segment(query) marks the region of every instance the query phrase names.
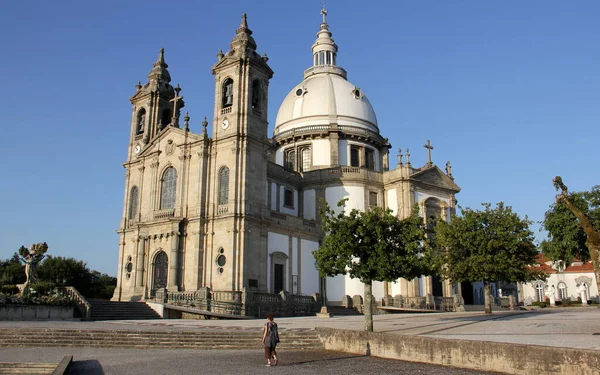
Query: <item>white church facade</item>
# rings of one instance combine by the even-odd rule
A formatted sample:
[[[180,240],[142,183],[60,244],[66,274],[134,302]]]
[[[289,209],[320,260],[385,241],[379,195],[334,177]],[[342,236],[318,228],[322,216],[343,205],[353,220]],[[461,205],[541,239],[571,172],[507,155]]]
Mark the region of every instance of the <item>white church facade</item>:
[[[448,219],[456,204],[455,196],[460,190],[452,177],[449,162],[443,171],[432,162],[430,141],[425,144],[429,157],[426,165],[416,166],[411,163],[408,149],[390,158],[391,143],[381,133],[375,112],[365,93],[347,79],[346,71],[337,64],[338,47],[334,42],[323,11],[323,19],[312,47],[312,66],[305,70],[302,81],[292,88],[279,107],[273,134],[267,132],[268,87],[273,73],[265,56],[260,55],[244,14],[227,53],[220,53],[212,71],[215,78],[214,114],[209,135],[206,118],[199,134],[191,132],[179,86],[173,87],[162,49],[145,83],[137,85],[135,94],[131,97],[132,113],[126,171],[123,211],[119,234],[118,284],[112,300],[148,300],[161,288],[171,291],[195,291],[206,286],[215,291],[250,291],[268,293],[286,292],[301,295],[324,294],[333,305],[345,296],[363,295],[363,284],[345,275],[320,279],[312,252],[318,248],[323,235],[319,227],[318,208],[322,199],[332,206],[347,197],[347,208],[365,210],[373,206],[387,207],[400,217],[407,216],[416,203],[424,219],[433,216]],[[380,299],[386,295],[421,296],[449,296],[460,291],[434,276],[387,283],[373,283],[374,297]]]

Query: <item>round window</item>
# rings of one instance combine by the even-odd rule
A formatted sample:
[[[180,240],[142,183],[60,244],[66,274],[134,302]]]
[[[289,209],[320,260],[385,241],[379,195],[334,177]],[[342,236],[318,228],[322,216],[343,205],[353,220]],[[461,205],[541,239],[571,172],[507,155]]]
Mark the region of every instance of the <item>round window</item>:
[[[296,90],[296,94],[297,96],[301,96],[303,94],[303,90],[300,88]]]
[[[132,272],[132,269],[133,267],[131,262],[130,262],[126,264],[126,271],[128,272]]]
[[[361,91],[359,89],[355,89],[354,92],[354,94],[355,98],[359,99],[361,96]]]
[[[223,255],[219,255],[217,258],[217,264],[219,267],[223,267],[226,263],[226,257]]]

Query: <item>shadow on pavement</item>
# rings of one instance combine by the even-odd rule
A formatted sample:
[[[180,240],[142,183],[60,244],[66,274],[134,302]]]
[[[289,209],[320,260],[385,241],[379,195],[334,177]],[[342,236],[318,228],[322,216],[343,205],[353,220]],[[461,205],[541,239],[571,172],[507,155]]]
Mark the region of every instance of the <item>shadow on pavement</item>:
[[[96,360],[85,360],[81,361],[73,361],[69,369],[68,375],[104,375],[105,373],[100,363]]]

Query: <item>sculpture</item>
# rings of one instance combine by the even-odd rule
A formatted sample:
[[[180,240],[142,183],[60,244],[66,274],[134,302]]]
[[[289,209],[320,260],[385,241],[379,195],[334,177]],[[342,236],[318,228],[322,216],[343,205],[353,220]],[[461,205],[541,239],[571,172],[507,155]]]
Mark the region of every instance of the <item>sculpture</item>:
[[[29,296],[30,286],[35,283],[36,279],[36,275],[35,270],[37,265],[44,257],[48,249],[48,245],[44,242],[31,245],[31,249],[28,249],[23,246],[20,247],[18,251],[20,256],[20,260],[25,264],[26,281],[21,292],[21,296],[26,298]]]

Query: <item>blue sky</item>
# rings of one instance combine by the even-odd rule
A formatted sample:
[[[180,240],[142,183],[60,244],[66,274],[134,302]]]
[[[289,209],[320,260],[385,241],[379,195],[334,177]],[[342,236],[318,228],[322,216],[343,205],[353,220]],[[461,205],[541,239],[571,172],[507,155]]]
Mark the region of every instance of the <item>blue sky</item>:
[[[210,69],[220,48],[226,51],[245,11],[260,53],[267,53],[275,75],[270,84],[269,113],[271,132],[279,104],[311,64],[310,48],[319,28],[321,1],[181,1],[171,4],[155,1],[71,1],[4,1],[0,15],[2,89],[0,95],[2,131],[0,196],[4,210],[0,218],[0,259],[8,258],[23,244],[48,241],[50,254],[85,260],[89,267],[116,276],[119,225],[124,195],[124,169],[131,116],[130,98],[139,79],[143,84],[162,46],[174,84],[180,82],[193,132],[200,132],[202,117],[213,118],[214,81]],[[338,64],[348,71],[348,79],[366,93],[375,109],[382,135],[394,145],[391,160],[396,160],[396,149],[410,147],[413,165],[426,163],[425,140],[431,139],[433,161],[442,168],[448,159],[462,192],[457,196],[460,205],[479,209],[480,203],[504,201],[520,214],[538,222],[555,197],[551,179],[560,174],[571,190],[587,190],[598,183],[600,96],[600,1],[588,0],[573,2],[545,0],[461,1],[388,1],[328,0],[328,21],[339,49]]]

